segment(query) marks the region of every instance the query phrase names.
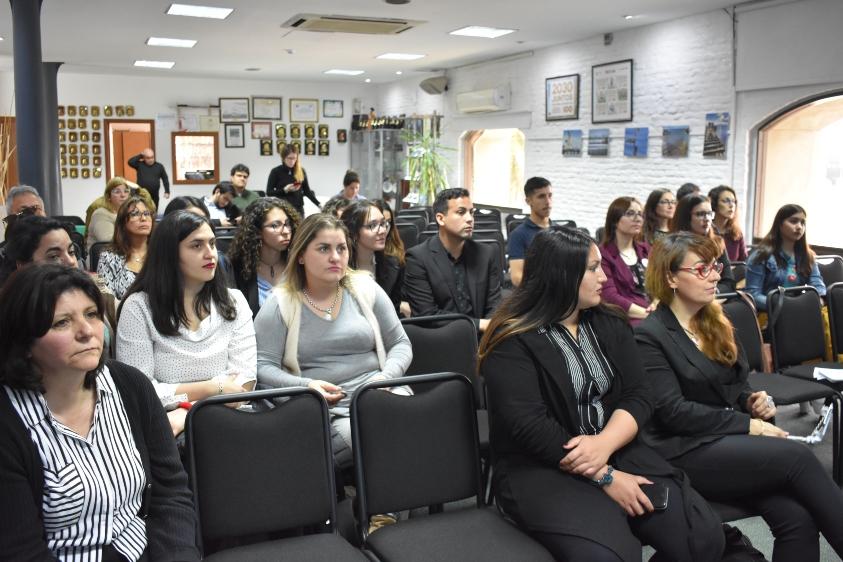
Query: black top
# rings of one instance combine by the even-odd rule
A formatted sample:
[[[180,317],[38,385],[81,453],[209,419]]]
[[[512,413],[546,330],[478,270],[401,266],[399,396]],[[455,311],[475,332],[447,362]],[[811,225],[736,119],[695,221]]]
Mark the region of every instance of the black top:
[[[375,277],[378,284],[388,295],[398,314],[402,295],[402,291],[404,279],[404,268],[394,256],[383,255],[377,258],[375,269]]]
[[[170,186],[167,173],[163,165],[156,161],[152,165],[148,165],[142,160],[144,155],[140,154],[129,159],[127,164],[137,171],[137,184],[147,189],[152,194],[157,194],[159,192],[160,182],[163,182],[165,193],[170,194]]]
[[[268,178],[266,190],[267,196],[280,198],[289,202],[303,217],[304,201],[305,196],[318,206],[322,206],[310,187],[306,173],[305,174],[300,189],[285,193],[283,188],[288,185],[296,182],[294,175],[294,170],[282,164],[272,169]]]
[[[147,551],[150,561],[187,561],[200,560],[196,544],[196,520],[186,475],[180,461],[167,417],[148,378],[134,367],[111,361],[108,365],[111,375],[123,401],[129,420],[135,444],[140,454],[148,485],[141,512],[146,513]],[[0,561],[55,560],[48,548],[43,529],[42,505],[44,484],[44,469],[38,453],[26,428],[14,409],[5,391],[0,390]]]

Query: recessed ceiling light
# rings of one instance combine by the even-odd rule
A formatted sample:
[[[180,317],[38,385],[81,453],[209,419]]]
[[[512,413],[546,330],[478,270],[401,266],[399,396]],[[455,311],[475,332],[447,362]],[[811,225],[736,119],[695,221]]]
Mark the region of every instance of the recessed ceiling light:
[[[357,70],[335,69],[331,69],[323,72],[326,74],[347,75],[354,76],[359,75],[364,73],[365,71],[361,70]]]
[[[140,67],[157,68],[170,69],[174,67],[175,62],[164,61],[134,60],[134,66]]]
[[[371,78],[367,78],[363,81],[366,83],[371,83]]]
[[[415,60],[426,57],[426,55],[422,54],[396,53],[385,53],[375,57],[376,59],[391,60]]]
[[[517,30],[511,29],[506,29],[478,26],[469,26],[450,32],[451,35],[456,35],[487,38],[495,38],[515,32]]]
[[[193,48],[197,42],[196,40],[153,37],[149,37],[145,43],[149,46],[178,47],[181,48]]]
[[[234,10],[230,8],[224,8],[174,3],[170,6],[165,14],[174,15],[196,17],[215,19],[226,19]]]
[[[3,41],[5,39],[2,37],[0,37],[0,41]]]
[[[640,15],[624,15],[623,18],[628,21],[630,20],[637,19],[641,17]]]
[[[399,70],[394,73],[397,75],[402,75],[403,73],[403,72]]]

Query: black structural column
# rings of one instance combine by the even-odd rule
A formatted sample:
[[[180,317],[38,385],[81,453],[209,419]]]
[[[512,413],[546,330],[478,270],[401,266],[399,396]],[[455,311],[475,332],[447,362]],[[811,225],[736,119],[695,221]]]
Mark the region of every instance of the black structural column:
[[[47,62],[42,64],[42,79],[44,87],[44,111],[47,137],[44,147],[45,166],[44,171],[46,178],[45,189],[41,191],[48,214],[58,215],[62,213],[63,209],[62,190],[59,160],[58,123],[57,108],[58,104],[57,91],[57,75],[59,68],[63,63],[59,62]]]

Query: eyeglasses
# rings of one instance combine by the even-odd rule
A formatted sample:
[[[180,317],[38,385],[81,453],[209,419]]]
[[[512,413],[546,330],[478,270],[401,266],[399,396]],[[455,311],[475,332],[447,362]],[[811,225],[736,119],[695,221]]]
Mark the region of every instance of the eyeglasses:
[[[737,200],[733,198],[722,198],[721,200],[720,198],[720,203],[727,205],[735,205],[737,204]]]
[[[292,230],[292,222],[289,220],[283,222],[277,221],[264,225],[263,224],[263,228],[267,228],[273,232],[276,232],[286,230]]]
[[[125,195],[130,195],[131,192],[128,190],[114,189],[111,191],[111,195],[118,195],[116,196]]]
[[[17,213],[5,217],[1,220],[6,226],[10,226],[12,224],[18,219],[24,216],[37,214],[43,208],[39,205],[34,205],[32,206],[25,206]]]
[[[717,262],[709,264],[698,264],[692,267],[681,267],[677,270],[694,273],[699,279],[705,279],[709,277],[712,271],[716,271],[719,275],[723,270],[724,266],[723,263]]]
[[[153,215],[150,211],[139,211],[135,210],[128,213],[129,218],[133,220],[140,220],[141,218],[146,219],[151,219]]]
[[[693,218],[694,217],[701,220],[709,219],[710,220],[714,218],[715,214],[714,212],[699,211],[694,213],[693,214]]]
[[[391,226],[391,222],[388,220],[381,221],[373,221],[364,225],[370,232],[376,232],[378,229],[383,228],[383,230],[388,232]]]
[[[640,211],[628,210],[622,215],[624,216],[631,219],[638,218],[643,218],[644,214]]]
[[[661,200],[657,203],[660,205],[667,206],[674,206],[677,204],[677,200],[673,199],[667,199],[665,200]]]

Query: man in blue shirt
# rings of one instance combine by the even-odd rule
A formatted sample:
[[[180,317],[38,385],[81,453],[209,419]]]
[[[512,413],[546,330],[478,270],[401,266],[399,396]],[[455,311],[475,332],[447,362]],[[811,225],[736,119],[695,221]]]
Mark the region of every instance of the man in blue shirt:
[[[522,279],[525,255],[528,247],[537,233],[549,227],[553,196],[551,183],[547,179],[540,177],[531,177],[525,184],[524,190],[527,204],[530,208],[530,216],[511,233],[508,240],[508,251],[511,280],[514,286],[518,286]]]

